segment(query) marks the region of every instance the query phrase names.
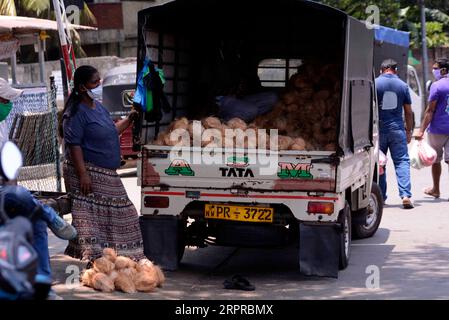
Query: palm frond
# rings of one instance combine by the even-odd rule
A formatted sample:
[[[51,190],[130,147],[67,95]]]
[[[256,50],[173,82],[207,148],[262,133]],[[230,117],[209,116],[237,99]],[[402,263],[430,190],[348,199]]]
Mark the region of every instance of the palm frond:
[[[97,25],[97,21],[96,18],[92,12],[89,8],[87,4],[84,1],[84,6],[82,12],[81,10],[80,23],[82,25],[93,26]]]
[[[449,25],[449,15],[445,13],[440,10],[436,9],[430,9],[426,8],[426,15],[429,19],[430,20],[440,22],[446,25]]]
[[[18,1],[19,6],[18,4],[19,11],[23,14],[28,16],[41,17],[45,14],[47,13],[50,8],[50,0],[20,0],[22,1]]]
[[[4,0],[0,1],[0,15],[16,16],[17,15],[16,8],[15,4],[13,0]]]

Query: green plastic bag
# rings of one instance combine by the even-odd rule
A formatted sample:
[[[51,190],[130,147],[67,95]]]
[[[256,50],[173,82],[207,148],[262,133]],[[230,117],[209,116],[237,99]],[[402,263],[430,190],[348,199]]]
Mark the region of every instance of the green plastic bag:
[[[10,112],[13,106],[11,102],[7,103],[0,103],[0,121],[4,121],[6,119]]]

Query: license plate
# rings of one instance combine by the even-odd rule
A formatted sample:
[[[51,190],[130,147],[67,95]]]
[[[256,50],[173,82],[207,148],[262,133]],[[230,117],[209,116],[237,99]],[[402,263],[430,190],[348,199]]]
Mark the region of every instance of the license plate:
[[[216,204],[205,204],[205,218],[210,219],[230,220],[235,221],[252,222],[273,223],[273,217],[274,209],[265,207],[245,206],[236,206]]]

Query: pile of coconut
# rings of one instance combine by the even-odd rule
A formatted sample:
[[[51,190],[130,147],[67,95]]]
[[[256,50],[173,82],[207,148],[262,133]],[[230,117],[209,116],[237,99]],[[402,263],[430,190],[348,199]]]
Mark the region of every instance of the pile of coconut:
[[[249,124],[238,118],[223,122],[218,117],[208,117],[201,120],[189,120],[184,117],[173,121],[166,130],[160,133],[152,144],[159,145],[172,146],[179,145],[188,147],[193,145],[194,134],[198,135],[197,141],[201,141],[201,146],[218,147],[235,147],[267,149],[274,148],[270,144],[269,129],[278,129],[278,150],[287,150],[308,151],[319,150],[336,151],[337,129],[341,90],[341,82],[338,76],[339,72],[338,65],[330,64],[322,66],[315,64],[301,66],[298,72],[290,78],[288,85],[280,96],[280,99],[270,112],[259,116]],[[231,136],[225,135],[226,129],[240,129],[240,134],[245,133],[243,141]],[[186,139],[181,137],[173,138],[172,132],[178,129],[182,129],[189,134]],[[260,141],[257,130],[266,130],[267,138]],[[249,134],[249,129],[257,134]],[[201,129],[195,131],[195,127]]]
[[[156,287],[161,287],[165,280],[165,276],[160,268],[147,259],[143,259],[138,262],[136,262],[127,257],[121,256],[117,256],[116,252],[110,248],[103,249],[103,256],[95,260],[93,264],[93,268],[88,269],[83,272],[81,279],[83,285],[90,287],[103,292],[112,292],[116,290],[127,293],[144,292],[150,292],[154,291]]]

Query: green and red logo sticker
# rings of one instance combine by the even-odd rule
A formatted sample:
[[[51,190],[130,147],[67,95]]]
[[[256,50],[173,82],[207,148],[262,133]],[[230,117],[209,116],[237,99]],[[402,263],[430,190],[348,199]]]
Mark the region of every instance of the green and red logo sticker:
[[[311,167],[312,169],[312,164],[308,164],[300,163],[296,164],[285,162],[280,162],[278,163],[279,167],[279,170],[277,174],[278,177],[282,179],[290,179],[294,178],[301,179],[313,179],[313,175],[310,172]]]
[[[176,159],[171,162],[169,168],[164,171],[167,175],[176,176],[180,175],[185,176],[194,176],[195,174],[188,163],[184,160],[180,159]]]
[[[312,164],[298,163],[297,164],[285,162],[278,162],[279,169],[277,175],[280,179],[313,179],[313,176],[310,171]],[[227,164],[228,168],[219,168],[222,177],[255,177],[251,169],[247,168],[249,161],[247,157],[229,157],[227,160]],[[194,172],[186,161],[181,159],[176,159],[171,162],[169,167],[164,171],[167,175],[174,176],[195,176]]]

